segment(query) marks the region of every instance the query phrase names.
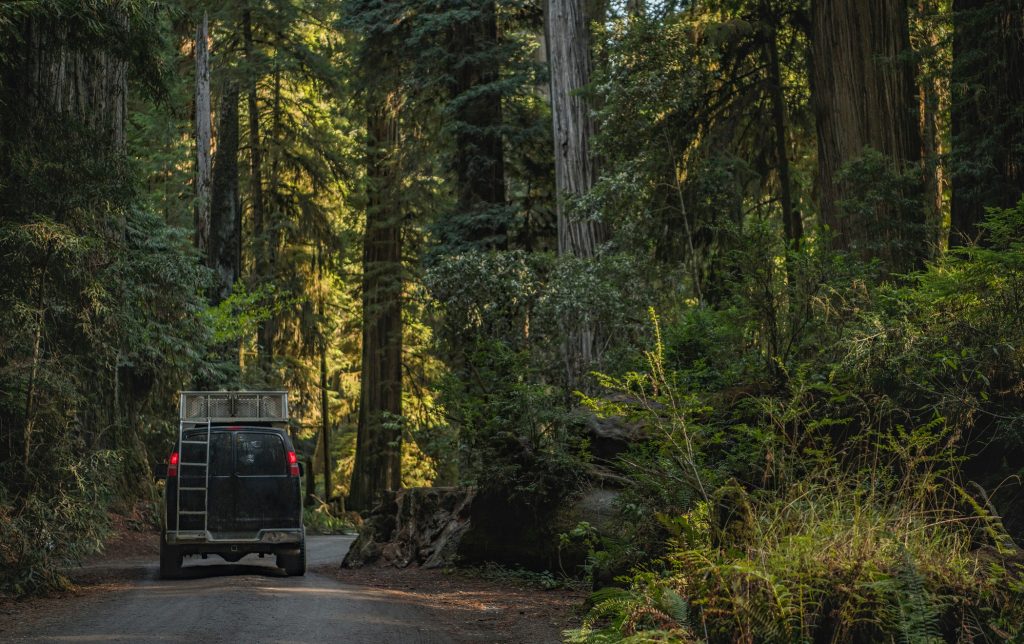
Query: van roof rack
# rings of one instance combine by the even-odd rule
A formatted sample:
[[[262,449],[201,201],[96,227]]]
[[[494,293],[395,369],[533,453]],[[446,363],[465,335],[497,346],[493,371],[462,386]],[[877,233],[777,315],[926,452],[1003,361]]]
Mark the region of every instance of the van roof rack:
[[[287,423],[289,419],[288,394],[284,391],[183,391],[180,395],[180,419],[182,423],[245,422],[272,422]]]

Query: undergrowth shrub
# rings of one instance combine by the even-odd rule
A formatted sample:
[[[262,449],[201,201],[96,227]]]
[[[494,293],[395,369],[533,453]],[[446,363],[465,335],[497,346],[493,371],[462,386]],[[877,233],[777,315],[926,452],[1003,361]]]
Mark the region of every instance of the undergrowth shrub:
[[[467,379],[448,378],[442,385],[442,398],[448,415],[459,427],[460,476],[463,483],[477,486],[484,490],[500,492],[510,500],[543,507],[561,499],[576,486],[581,462],[579,419],[563,406],[559,389],[540,381],[532,371],[527,355],[500,342],[487,342],[479,345],[469,354],[474,373]]]
[[[597,593],[582,627],[566,634],[570,641],[852,642],[1017,641],[1024,639],[1024,555],[1014,539],[1024,533],[1024,510],[1017,501],[1024,419],[1019,402],[1024,392],[1024,202],[1015,208],[991,211],[983,227],[986,244],[954,251],[924,271],[877,284],[870,269],[823,253],[786,274],[781,260],[790,256],[759,238],[757,231],[731,254],[737,268],[727,280],[732,295],[717,309],[688,311],[668,323],[664,339],[655,321],[655,344],[642,371],[602,379],[607,392],[586,401],[600,413],[639,419],[647,438],[616,464],[628,482],[620,498],[621,542],[633,544],[631,572]]]
[[[316,497],[316,505],[306,506],[303,512],[303,524],[307,533],[324,535],[339,534],[352,534],[357,531],[355,525],[347,517],[335,515],[329,504]]]
[[[581,628],[568,634],[571,642],[619,641],[633,637],[647,641],[669,640],[728,642],[876,641],[990,641],[1024,635],[1024,560],[1017,549],[1008,547],[988,511],[959,511],[949,490],[957,486],[948,480],[944,489],[924,480],[888,480],[884,470],[847,473],[838,468],[823,468],[818,473],[789,487],[784,493],[754,493],[745,498],[750,511],[740,531],[735,525],[739,513],[733,505],[724,513],[712,502],[702,502],[674,522],[677,527],[665,558],[635,571],[627,580],[627,588],[608,588],[594,594],[595,605]]]
[[[112,485],[120,466],[121,457],[111,450],[74,454],[66,451],[48,456],[59,460],[48,475],[48,480],[39,482],[36,494],[16,495],[12,489],[0,482],[0,591],[16,595],[34,594],[69,587],[66,570],[99,549],[109,528],[107,509],[113,492]]]

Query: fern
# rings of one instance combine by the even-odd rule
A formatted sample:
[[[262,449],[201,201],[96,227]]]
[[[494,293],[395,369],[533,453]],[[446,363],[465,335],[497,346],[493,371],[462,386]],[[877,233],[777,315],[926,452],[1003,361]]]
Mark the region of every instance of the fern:
[[[926,587],[925,580],[920,574],[909,555],[904,551],[901,563],[894,578],[896,582],[896,598],[898,609],[897,631],[903,644],[924,644],[942,641],[937,624],[941,608],[932,598]]]

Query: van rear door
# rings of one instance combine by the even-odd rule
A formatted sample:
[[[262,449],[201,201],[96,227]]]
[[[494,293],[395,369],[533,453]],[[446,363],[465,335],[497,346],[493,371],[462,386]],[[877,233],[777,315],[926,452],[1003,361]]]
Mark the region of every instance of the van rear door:
[[[266,528],[282,528],[297,527],[300,521],[298,503],[297,478],[290,476],[286,445],[282,436],[278,433],[254,429],[235,432],[235,530],[255,531]]]
[[[231,529],[230,524],[235,511],[235,498],[233,437],[229,433],[215,429],[210,432],[210,440],[208,494],[202,490],[207,484],[205,466],[184,465],[180,467],[177,483],[182,486],[181,495],[182,510],[190,512],[204,511],[208,512],[206,526],[212,533]],[[207,459],[206,446],[191,442],[182,445],[181,463],[205,463]],[[202,530],[204,526],[204,516],[197,514],[183,514],[181,518],[182,525],[177,527],[183,530]],[[183,437],[186,441],[205,441],[207,429],[203,428],[187,431]]]
[[[208,524],[210,531],[215,533],[233,530],[233,518],[235,511],[236,497],[234,475],[233,435],[225,431],[214,431],[211,436]]]

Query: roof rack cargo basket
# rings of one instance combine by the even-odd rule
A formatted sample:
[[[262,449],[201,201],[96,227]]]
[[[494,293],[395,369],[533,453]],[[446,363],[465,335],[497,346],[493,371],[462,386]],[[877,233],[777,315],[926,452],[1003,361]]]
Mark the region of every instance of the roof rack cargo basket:
[[[269,422],[286,423],[289,418],[287,391],[185,391],[180,394],[180,421],[185,422]]]

